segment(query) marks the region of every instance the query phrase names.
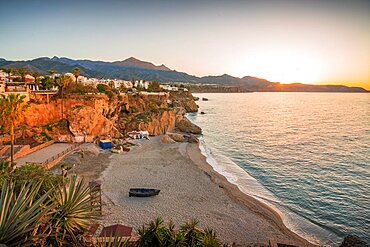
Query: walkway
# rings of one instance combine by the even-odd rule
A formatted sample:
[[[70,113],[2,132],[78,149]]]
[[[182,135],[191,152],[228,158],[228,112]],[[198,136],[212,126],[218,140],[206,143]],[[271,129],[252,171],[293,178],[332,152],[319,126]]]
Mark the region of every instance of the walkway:
[[[22,166],[27,163],[37,163],[46,164],[66,153],[73,149],[75,146],[75,144],[67,143],[55,143],[51,145],[33,153],[27,155],[23,157],[16,160],[15,159],[16,165],[17,167]]]

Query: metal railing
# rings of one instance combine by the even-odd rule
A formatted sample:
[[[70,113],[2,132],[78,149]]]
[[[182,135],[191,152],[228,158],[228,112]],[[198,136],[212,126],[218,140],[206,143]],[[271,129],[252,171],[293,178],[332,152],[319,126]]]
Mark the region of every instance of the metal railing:
[[[75,149],[82,144],[78,143],[76,143],[61,152],[47,159],[43,162],[26,162],[26,164],[36,164],[42,166],[46,166],[50,163],[65,155],[66,154]]]

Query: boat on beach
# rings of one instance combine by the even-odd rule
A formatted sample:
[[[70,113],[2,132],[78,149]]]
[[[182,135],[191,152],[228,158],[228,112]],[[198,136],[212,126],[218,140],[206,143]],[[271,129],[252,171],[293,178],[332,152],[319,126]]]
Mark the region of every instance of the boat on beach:
[[[160,191],[159,189],[141,188],[130,188],[129,193],[129,197],[149,197],[153,196],[158,195]]]

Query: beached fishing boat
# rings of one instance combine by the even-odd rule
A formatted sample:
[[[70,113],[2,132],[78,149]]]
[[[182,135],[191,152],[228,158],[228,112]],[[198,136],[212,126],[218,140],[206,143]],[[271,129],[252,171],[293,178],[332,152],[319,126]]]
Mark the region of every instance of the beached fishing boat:
[[[158,195],[160,191],[159,189],[140,188],[139,188],[130,188],[129,193],[129,197],[133,197],[131,196],[138,197],[148,197]]]

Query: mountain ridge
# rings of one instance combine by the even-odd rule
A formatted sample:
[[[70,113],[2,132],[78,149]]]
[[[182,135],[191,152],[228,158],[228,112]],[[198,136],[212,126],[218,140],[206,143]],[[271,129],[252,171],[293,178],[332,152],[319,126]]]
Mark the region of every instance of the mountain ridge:
[[[138,79],[150,81],[158,81],[164,83],[186,83],[223,85],[237,87],[251,91],[278,92],[369,92],[362,87],[352,87],[341,85],[315,85],[298,83],[286,84],[282,84],[278,82],[272,82],[265,79],[249,76],[245,76],[241,78],[225,74],[217,76],[207,76],[199,77],[182,72],[172,70],[163,64],[157,66],[150,62],[143,61],[133,57],[120,61],[109,62],[84,59],[72,59],[65,57],[57,57],[55,56],[51,58],[47,57],[41,57],[31,60],[9,61],[5,59],[0,59],[0,67],[11,68],[26,68],[32,72],[35,71],[43,75],[47,75],[49,70],[55,70],[62,73],[71,72],[75,67],[79,67],[83,76],[101,78],[114,78],[127,80]]]

